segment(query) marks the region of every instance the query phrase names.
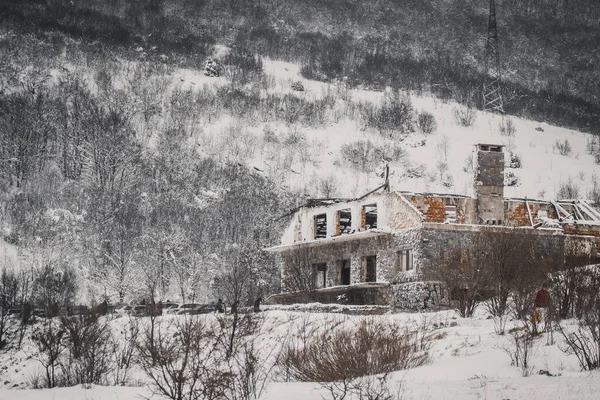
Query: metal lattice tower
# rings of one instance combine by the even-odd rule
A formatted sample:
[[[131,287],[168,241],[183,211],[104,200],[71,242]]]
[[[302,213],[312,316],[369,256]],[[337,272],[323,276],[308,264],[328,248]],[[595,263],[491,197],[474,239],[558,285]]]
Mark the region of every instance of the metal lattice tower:
[[[490,9],[488,23],[488,33],[486,46],[485,63],[485,73],[483,87],[483,109],[485,110],[498,112],[503,114],[504,113],[501,89],[501,74],[496,16],[495,4],[495,0],[490,0]]]

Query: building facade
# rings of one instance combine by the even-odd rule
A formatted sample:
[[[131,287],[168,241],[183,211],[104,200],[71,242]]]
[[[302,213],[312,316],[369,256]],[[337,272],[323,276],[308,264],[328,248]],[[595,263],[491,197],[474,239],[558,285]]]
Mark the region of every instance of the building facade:
[[[400,192],[381,190],[356,199],[318,199],[300,207],[291,214],[291,221],[279,245],[265,250],[279,255],[281,264],[282,295],[275,296],[274,301],[296,301],[296,297],[285,293],[311,292],[308,300],[357,303],[373,302],[390,304],[403,308],[426,308],[430,306],[447,304],[448,299],[440,284],[423,280],[423,273],[428,263],[439,258],[441,253],[448,249],[470,249],[479,232],[505,233],[517,231],[537,235],[550,247],[564,246],[568,241],[585,241],[594,253],[600,250],[600,214],[585,202],[576,200],[552,201],[504,198],[504,157],[503,146],[478,143],[474,150],[474,197],[459,195]],[[365,295],[344,296],[344,288],[363,287]]]

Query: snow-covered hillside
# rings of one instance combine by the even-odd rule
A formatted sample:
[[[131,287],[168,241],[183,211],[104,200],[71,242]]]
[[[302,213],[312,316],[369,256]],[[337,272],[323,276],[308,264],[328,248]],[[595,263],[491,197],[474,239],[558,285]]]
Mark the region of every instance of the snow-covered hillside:
[[[400,161],[390,163],[392,189],[402,191],[472,194],[472,174],[470,156],[476,143],[504,144],[508,167],[509,151],[521,159],[522,168],[506,169],[518,178],[519,184],[505,188],[505,196],[550,199],[557,198],[560,186],[569,182],[579,190],[579,197],[586,198],[594,186],[594,180],[600,179],[600,168],[586,149],[593,135],[514,117],[505,117],[514,125],[514,135],[502,135],[500,126],[503,122],[501,115],[474,110],[476,117],[473,126],[463,127],[456,122],[453,112],[463,106],[424,95],[408,94],[416,112],[426,111],[434,115],[438,128],[432,135],[424,135],[417,130],[405,137],[390,139],[382,137],[377,131],[367,128],[355,111],[349,110],[358,103],[380,104],[385,93],[366,90],[350,90],[343,82],[326,83],[302,79],[299,65],[267,59],[262,59],[269,86],[263,93],[290,94],[308,101],[332,97],[336,100],[332,110],[333,120],[324,126],[312,127],[298,123],[289,125],[283,122],[257,123],[244,126],[244,132],[255,146],[248,158],[242,161],[271,176],[284,186],[309,196],[322,196],[318,189],[318,181],[330,180],[334,189],[330,194],[336,196],[358,196],[382,183],[381,174],[384,163],[370,173],[359,172],[345,163],[340,152],[342,145],[360,141],[370,141],[377,146],[399,146],[407,153]],[[302,156],[296,158],[282,170],[277,162],[278,157],[260,140],[267,129],[281,141],[292,132],[305,140]],[[202,71],[175,70],[172,81],[175,87],[194,90],[203,87],[215,87],[227,83],[226,79],[204,77]],[[229,118],[222,118],[212,125],[204,125],[197,139],[207,154],[215,154],[223,135],[223,128],[236,122]],[[571,149],[568,155],[561,155],[555,144],[569,142]],[[440,165],[445,163],[448,169],[443,173],[451,178],[444,185],[440,180]],[[305,91],[292,91],[291,85],[300,81]],[[220,47],[218,53],[222,56],[227,50]],[[236,161],[234,156],[226,157],[227,161]]]

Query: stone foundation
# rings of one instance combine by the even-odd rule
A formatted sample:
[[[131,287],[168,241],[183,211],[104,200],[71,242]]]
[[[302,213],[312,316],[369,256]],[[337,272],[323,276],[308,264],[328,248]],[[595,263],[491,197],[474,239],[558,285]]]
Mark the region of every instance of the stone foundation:
[[[437,282],[426,282],[421,281],[417,282],[409,282],[391,286],[395,299],[395,307],[398,309],[415,311],[426,310],[430,310],[449,307],[450,303],[449,295],[448,291],[444,289],[441,283]]]
[[[394,305],[394,296],[391,285],[383,283],[369,283],[346,286],[339,286],[323,289],[319,289],[312,292],[304,292],[282,293],[270,296],[267,300],[267,304],[284,304],[311,303],[315,302],[327,304],[360,305]]]

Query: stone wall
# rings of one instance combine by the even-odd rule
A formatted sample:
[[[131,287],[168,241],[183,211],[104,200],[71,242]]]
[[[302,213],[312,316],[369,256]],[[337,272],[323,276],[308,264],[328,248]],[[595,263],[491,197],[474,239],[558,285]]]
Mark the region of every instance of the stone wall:
[[[293,270],[289,264],[301,262],[308,266],[325,263],[327,265],[326,272],[326,287],[341,285],[341,268],[343,260],[350,260],[350,284],[357,284],[365,281],[364,270],[365,257],[376,255],[376,282],[404,282],[408,280],[413,280],[414,271],[401,271],[398,252],[404,250],[412,250],[413,265],[418,265],[418,261],[421,257],[420,248],[420,229],[408,229],[392,234],[386,234],[382,233],[375,236],[359,238],[370,233],[366,232],[354,234],[353,238],[343,238],[344,240],[331,239],[318,242],[302,244],[293,249],[282,252],[281,257],[282,279],[284,283],[283,292],[289,290],[285,285],[287,271]],[[297,257],[296,251],[301,251],[301,260]]]
[[[485,186],[504,187],[504,152],[478,151],[476,153],[475,178],[475,186]]]
[[[410,282],[394,285],[392,285],[392,290],[394,294],[395,303],[395,307],[399,309],[416,311],[437,309],[442,308],[449,307],[450,303],[449,294],[440,282],[428,282],[418,281],[416,282]]]
[[[394,295],[391,284],[379,283],[366,283],[362,284],[349,286],[339,286],[317,290],[310,292],[305,292],[283,293],[270,296],[268,300],[269,304],[285,304],[308,303],[316,302],[327,304],[362,305],[388,305],[393,306],[394,302]]]
[[[476,218],[475,223],[484,224],[501,225],[505,219],[504,208],[504,152],[482,151],[476,151],[475,179],[476,205]]]

